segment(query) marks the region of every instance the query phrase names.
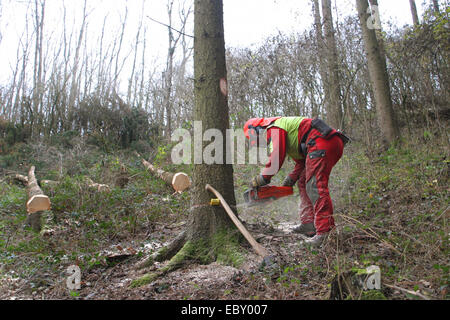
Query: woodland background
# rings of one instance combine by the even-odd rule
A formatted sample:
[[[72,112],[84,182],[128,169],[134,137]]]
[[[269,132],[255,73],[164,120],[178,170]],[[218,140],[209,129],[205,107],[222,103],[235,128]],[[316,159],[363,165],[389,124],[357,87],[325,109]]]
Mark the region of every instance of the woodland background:
[[[194,106],[193,41],[188,22],[193,18],[193,3],[167,0],[167,54],[164,71],[153,68],[146,59],[146,38],[145,17],[141,16],[133,47],[125,58],[132,66],[125,84],[119,80],[123,76],[122,39],[129,17],[124,7],[122,23],[112,42],[104,42],[105,26],[99,39],[89,39],[89,1],[79,1],[84,7],[81,23],[64,25],[62,34],[56,35],[46,28],[46,0],[29,0],[27,27],[16,50],[17,60],[6,83],[0,83],[0,270],[2,298],[215,298],[255,298],[292,299],[324,297],[335,274],[352,267],[379,264],[391,285],[382,294],[393,299],[427,297],[448,299],[448,275],[449,98],[450,8],[447,1],[427,1],[428,9],[419,18],[411,0],[411,26],[377,30],[377,44],[387,71],[395,140],[388,136],[379,117],[366,49],[356,8],[354,15],[336,19],[339,7],[331,9],[331,1],[304,1],[316,21],[306,32],[271,36],[258,48],[227,48],[226,57],[229,91],[230,127],[241,128],[248,118],[279,115],[320,117],[347,133],[353,141],[335,172],[331,185],[343,237],[342,243],[332,243],[323,253],[309,252],[286,259],[285,269],[271,282],[267,275],[243,271],[232,261],[231,266],[200,267],[203,272],[189,282],[182,273],[139,289],[126,289],[132,264],[170,239],[185,222],[191,194],[171,195],[165,184],[147,172],[133,152],[137,151],[154,164],[168,171],[192,172],[192,166],[175,166],[170,163],[171,133],[177,128],[192,129]],[[35,165],[38,178],[59,181],[57,186],[41,186],[52,199],[52,215],[47,219],[55,235],[48,239],[24,227],[26,194],[22,185],[11,178],[14,173],[26,174],[31,165]],[[294,198],[286,203],[282,214],[277,206],[264,209],[265,213],[250,211],[241,212],[253,231],[261,234],[261,241],[288,255],[295,241],[283,242],[270,232],[287,221],[296,222],[297,204]],[[68,291],[64,284],[64,267],[74,263],[82,266],[84,285],[82,291]],[[234,181],[238,203],[248,180],[259,171],[257,167],[235,166]],[[93,193],[83,188],[81,182],[86,177],[112,186],[111,194]],[[106,249],[135,250],[124,260],[109,262]],[[218,284],[204,279],[216,279],[219,271],[230,276]],[[88,40],[98,43],[95,50],[87,46]],[[112,284],[104,280],[109,276],[118,280]],[[125,176],[126,183],[116,182]]]

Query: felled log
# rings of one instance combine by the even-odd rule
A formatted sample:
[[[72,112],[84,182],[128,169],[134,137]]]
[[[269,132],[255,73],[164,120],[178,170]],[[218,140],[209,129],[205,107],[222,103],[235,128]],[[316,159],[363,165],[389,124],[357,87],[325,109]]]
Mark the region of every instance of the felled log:
[[[105,184],[101,184],[93,182],[90,178],[86,178],[86,181],[89,188],[95,190],[99,192],[107,192],[111,191],[109,186]],[[49,180],[37,180],[37,184],[42,187],[43,186],[54,187],[59,184],[59,181]],[[17,173],[13,175],[14,180],[21,182],[24,186],[28,187],[28,177]]]
[[[164,181],[168,184],[171,185],[176,192],[182,192],[189,188],[191,184],[189,177],[186,173],[181,172],[175,173],[167,172],[154,166],[149,162],[144,159],[137,153],[135,154],[140,157],[143,165],[156,176]]]
[[[27,188],[28,200],[26,205],[28,214],[30,214],[41,211],[49,210],[51,207],[50,199],[43,192],[39,186],[36,178],[35,177],[35,168],[33,165],[28,172],[28,181]]]
[[[39,186],[37,180],[35,176],[35,167],[33,166],[29,169],[27,180],[28,182],[26,187],[28,196],[28,200],[26,204],[27,211],[28,215],[27,222],[37,233],[41,230],[41,215],[43,211],[50,210],[51,206],[50,199],[43,192]]]

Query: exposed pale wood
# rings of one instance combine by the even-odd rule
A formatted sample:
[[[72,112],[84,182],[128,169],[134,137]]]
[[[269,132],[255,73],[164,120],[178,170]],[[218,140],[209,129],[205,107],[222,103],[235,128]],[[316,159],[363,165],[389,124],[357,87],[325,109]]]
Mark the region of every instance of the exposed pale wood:
[[[28,184],[28,177],[20,174],[15,174],[14,177],[14,179],[19,181],[23,183],[24,186],[27,186]]]
[[[181,192],[189,188],[191,184],[190,181],[190,180],[187,174],[182,172],[179,172],[175,174],[174,175],[171,183],[176,192]]]
[[[28,172],[28,183],[27,187],[28,199],[26,206],[27,208],[27,212],[30,214],[41,211],[50,210],[51,206],[50,199],[43,192],[39,186],[35,177],[35,168],[33,165]]]
[[[219,199],[221,204],[233,222],[239,230],[247,240],[253,248],[257,254],[264,258],[265,257],[269,256],[269,252],[253,238],[253,237],[247,230],[240,221],[235,215],[221,194],[211,186],[208,184],[205,189],[211,192]]]
[[[146,160],[136,152],[135,154],[141,159],[143,165],[150,171],[155,175],[164,181],[172,186],[176,192],[182,192],[189,188],[191,184],[189,177],[186,173],[181,172],[175,173],[167,172],[163,170],[156,167]]]
[[[97,191],[98,192],[110,192],[111,190],[109,186],[105,184],[101,184],[93,182],[90,178],[86,178],[87,184],[88,182],[88,187]]]

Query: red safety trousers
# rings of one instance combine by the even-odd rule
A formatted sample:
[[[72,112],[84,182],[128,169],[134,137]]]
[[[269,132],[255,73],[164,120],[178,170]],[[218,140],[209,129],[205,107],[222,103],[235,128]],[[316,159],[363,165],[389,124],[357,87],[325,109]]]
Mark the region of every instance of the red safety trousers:
[[[319,137],[315,138],[315,144],[309,147],[306,159],[300,160],[295,160],[297,164],[296,168],[300,169],[300,177],[297,183],[299,189],[301,201],[299,211],[300,219],[302,224],[314,223],[316,230],[316,234],[323,234],[328,232],[334,228],[333,207],[328,187],[329,179],[332,169],[342,156],[344,147],[342,139],[339,136],[335,135],[328,139]],[[314,137],[321,134],[317,130],[312,129],[310,136]]]

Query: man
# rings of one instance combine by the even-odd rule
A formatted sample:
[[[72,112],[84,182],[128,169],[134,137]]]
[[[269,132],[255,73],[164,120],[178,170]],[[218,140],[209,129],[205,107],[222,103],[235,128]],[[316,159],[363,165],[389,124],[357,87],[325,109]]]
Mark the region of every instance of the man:
[[[282,166],[287,155],[296,162],[295,169],[284,179],[283,186],[293,186],[297,183],[299,189],[301,202],[299,215],[301,223],[294,231],[307,237],[305,243],[314,247],[319,247],[330,231],[334,227],[333,208],[328,188],[329,177],[332,169],[342,156],[344,145],[350,140],[340,132],[331,128],[322,120],[299,117],[276,117],[272,118],[259,118],[251,119],[244,125],[244,132],[251,146],[260,146],[265,132],[267,144],[271,152],[269,160],[261,174],[251,180],[251,187],[259,187],[269,184],[272,178]]]

